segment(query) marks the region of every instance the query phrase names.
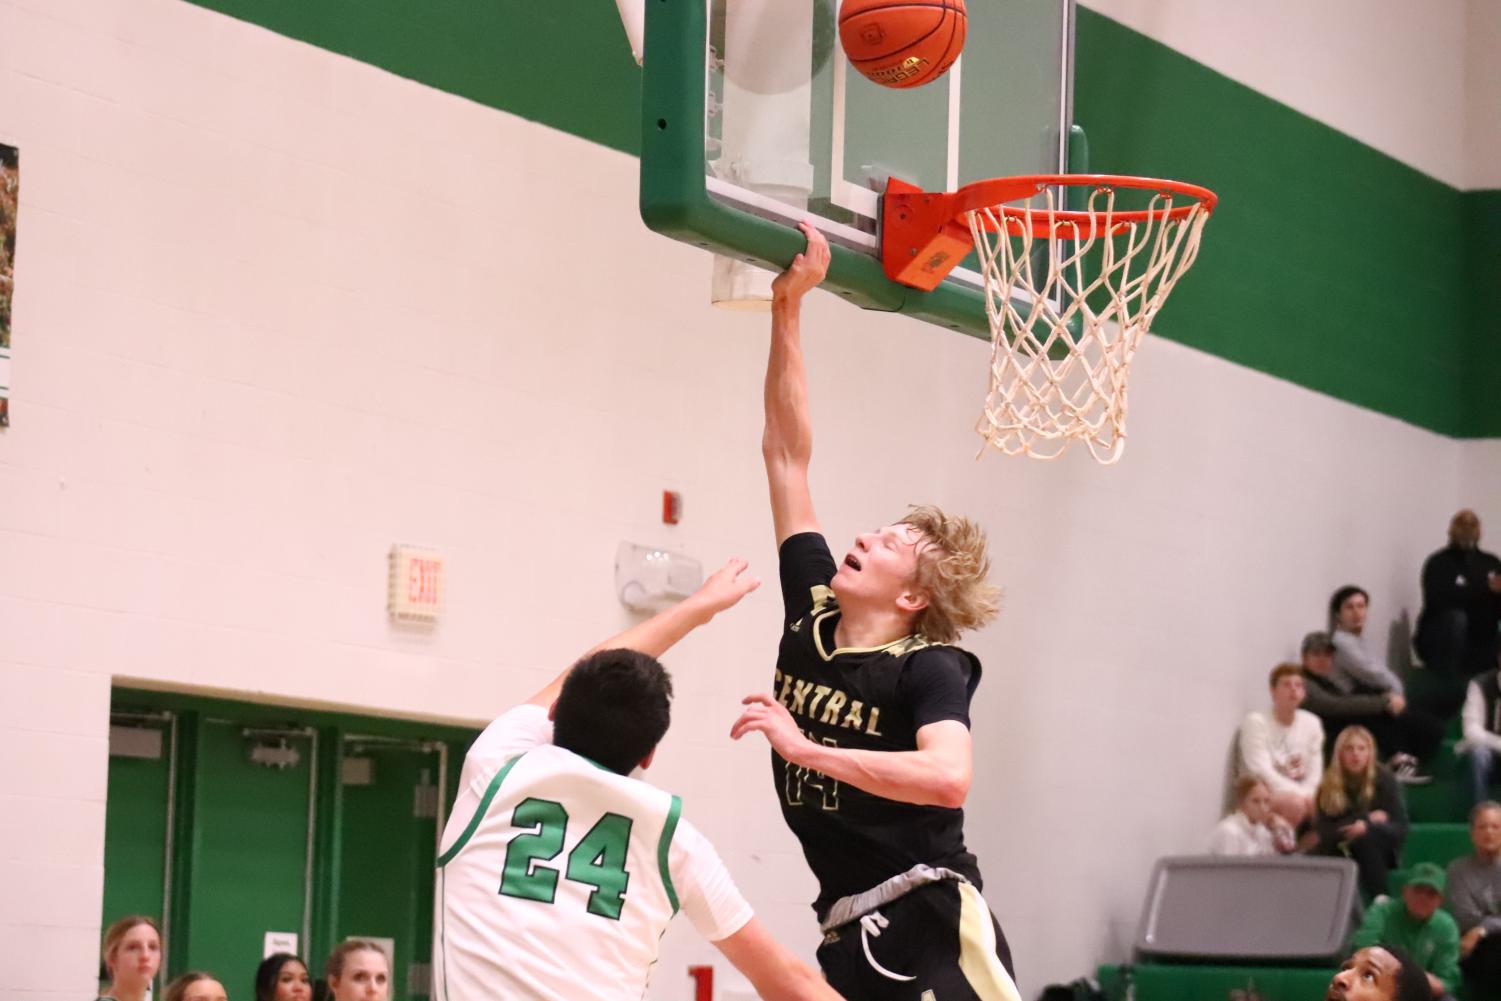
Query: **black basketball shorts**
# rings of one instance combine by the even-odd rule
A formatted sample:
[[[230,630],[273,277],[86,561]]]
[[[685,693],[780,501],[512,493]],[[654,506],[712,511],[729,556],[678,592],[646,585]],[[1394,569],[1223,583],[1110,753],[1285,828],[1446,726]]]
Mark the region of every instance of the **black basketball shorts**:
[[[828,932],[816,956],[831,987],[851,1001],[1022,1001],[1015,985],[1010,950],[1000,927],[977,889],[968,882],[945,880],[920,887],[873,912]]]

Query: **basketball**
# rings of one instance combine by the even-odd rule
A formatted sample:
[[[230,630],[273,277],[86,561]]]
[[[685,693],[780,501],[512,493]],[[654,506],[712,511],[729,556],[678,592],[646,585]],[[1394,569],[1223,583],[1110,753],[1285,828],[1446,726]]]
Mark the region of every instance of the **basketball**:
[[[852,65],[867,78],[883,86],[902,89],[923,85],[939,78],[949,69],[962,52],[967,32],[967,17],[964,0],[843,0],[839,15],[839,34],[842,46]]]

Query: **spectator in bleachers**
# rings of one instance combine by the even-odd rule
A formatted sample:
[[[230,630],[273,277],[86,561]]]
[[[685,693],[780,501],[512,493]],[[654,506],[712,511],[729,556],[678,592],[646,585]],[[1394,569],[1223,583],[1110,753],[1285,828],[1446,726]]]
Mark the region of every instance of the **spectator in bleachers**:
[[[1271,791],[1273,810],[1294,828],[1313,818],[1315,800],[1323,770],[1324,731],[1318,717],[1300,707],[1305,700],[1306,686],[1299,666],[1285,663],[1274,668],[1269,678],[1272,705],[1270,711],[1253,711],[1246,716],[1239,730],[1240,772],[1263,780]]]
[[[165,990],[163,1001],[227,1001],[227,995],[223,986],[212,974],[201,971],[194,971],[183,974],[172,981]]]
[[[1279,850],[1279,839],[1270,825],[1276,818],[1272,808],[1272,794],[1266,782],[1254,775],[1242,775],[1236,782],[1236,810],[1221,820],[1216,826],[1210,840],[1209,854],[1223,856],[1263,856],[1277,854]],[[1286,828],[1286,834],[1281,837],[1284,852],[1291,849],[1291,828]]]
[[[1432,862],[1422,862],[1413,866],[1402,889],[1400,898],[1378,898],[1367,910],[1361,926],[1353,937],[1352,944],[1356,949],[1377,945],[1401,948],[1424,969],[1434,998],[1445,998],[1451,995],[1460,980],[1460,936],[1455,920],[1441,909],[1445,885],[1445,872]]]
[[[152,985],[160,966],[161,954],[160,930],[152,918],[140,915],[130,915],[118,919],[109,926],[103,938],[101,956],[108,982],[101,997],[118,1001],[143,1001],[151,993]]]
[[[301,959],[291,953],[276,953],[261,962],[255,976],[255,1001],[311,1001],[312,993],[310,977],[306,966]]]
[[[1334,647],[1333,669],[1329,677],[1335,687],[1343,693],[1363,692],[1386,695],[1386,714],[1362,722],[1374,734],[1379,750],[1388,756],[1388,763],[1397,777],[1404,782],[1422,782],[1431,780],[1418,772],[1417,760],[1431,757],[1443,739],[1444,724],[1441,720],[1409,704],[1401,680],[1368,652],[1362,639],[1369,609],[1369,595],[1359,586],[1347,585],[1335,591],[1329,602],[1330,632]]]
[[[1373,946],[1356,951],[1333,978],[1326,994],[1326,1001],[1430,1001],[1431,996],[1426,971],[1400,948]]]
[[[1314,828],[1318,838],[1313,853],[1325,855],[1347,855],[1358,864],[1361,890],[1368,900],[1384,892],[1389,872],[1396,865],[1407,833],[1408,822],[1399,787],[1391,772],[1376,762],[1374,737],[1361,726],[1349,726],[1338,735],[1330,763],[1320,784]]]
[[[1334,662],[1335,646],[1328,632],[1320,630],[1306,634],[1301,644],[1301,658],[1306,690],[1304,708],[1319,717],[1327,735],[1336,734],[1348,725],[1362,725],[1378,734],[1405,705],[1405,699],[1391,692],[1368,689],[1342,676],[1336,676]]]
[[[1501,997],[1501,803],[1486,801],[1477,805],[1471,812],[1470,831],[1474,854],[1451,862],[1448,869],[1447,905],[1456,920],[1461,935],[1460,946],[1461,964],[1469,998],[1486,999]]]
[[[1415,650],[1429,668],[1453,676],[1462,677],[1488,670],[1496,664],[1498,653],[1498,625],[1501,621],[1501,558],[1479,549],[1481,528],[1478,516],[1468,509],[1455,514],[1448,528],[1448,545],[1428,556],[1421,571],[1422,603],[1414,638]]]
[[[331,952],[325,967],[325,974],[332,1001],[388,1001],[390,990],[390,966],[388,956],[376,942],[360,939],[351,939],[342,943]]]
[[[1470,680],[1461,714],[1463,738],[1456,750],[1468,760],[1472,803],[1478,803],[1489,798],[1491,781],[1498,758],[1501,754],[1501,670],[1493,663],[1493,669]]]

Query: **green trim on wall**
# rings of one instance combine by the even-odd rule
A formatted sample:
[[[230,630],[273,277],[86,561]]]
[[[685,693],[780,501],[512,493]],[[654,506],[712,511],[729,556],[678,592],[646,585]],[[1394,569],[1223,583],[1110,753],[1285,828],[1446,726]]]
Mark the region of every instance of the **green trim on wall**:
[[[1465,426],[1469,436],[1490,437],[1501,435],[1501,190],[1467,192],[1463,197],[1463,213],[1465,221],[1465,284],[1469,294],[1466,327],[1469,337],[1466,349],[1474,363],[1469,369],[1465,395],[1467,406]]]
[[[640,141],[640,68],[634,63],[614,0],[259,0],[190,0],[198,5],[387,70],[392,73],[634,155]]]
[[[1461,391],[1475,362],[1466,331],[1465,198],[1460,192],[1322,123],[1296,112],[1096,12],[1078,11],[1075,115],[1090,139],[1092,167],[1102,172],[1176,177],[1213,186],[1221,198],[1194,270],[1181,282],[1153,332],[1227,359],[1445,434],[1462,436],[1501,432],[1501,421],[1472,422]]]
[[[1459,437],[1501,436],[1501,337],[1501,192],[1462,193],[1096,12],[1078,10],[1075,115],[1089,136],[1093,170],[1174,177],[1211,185],[1222,197],[1194,270],[1182,281],[1154,330],[1158,335],[1431,430]],[[205,7],[624,152],[640,153],[640,81],[612,0],[535,3],[456,0],[191,0]]]

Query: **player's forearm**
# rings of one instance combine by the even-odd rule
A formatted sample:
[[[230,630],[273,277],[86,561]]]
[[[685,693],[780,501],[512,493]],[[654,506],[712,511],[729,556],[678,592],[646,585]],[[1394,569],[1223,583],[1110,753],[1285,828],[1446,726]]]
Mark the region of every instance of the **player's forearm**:
[[[596,645],[585,656],[604,649],[630,649],[659,658],[695,629],[711,620],[715,612],[698,595],[694,595],[665,610]]]
[[[882,798],[918,805],[958,808],[964,805],[970,785],[971,771],[968,763],[953,756],[928,750],[906,751],[874,751],[833,747],[809,741],[795,763]]]
[[[656,657],[661,656],[694,629],[708,622],[715,613],[698,595],[694,595],[634,626],[596,645],[582,656],[587,657],[601,650],[612,649],[630,649]],[[542,690],[527,701],[531,704],[549,706],[556,700],[574,665],[570,665]]]
[[[811,459],[812,445],[812,428],[809,410],[805,364],[800,339],[800,319],[801,297],[777,296],[772,305],[772,336],[764,392],[765,424],[763,436],[763,454],[769,466],[774,463],[806,467]]]
[[[822,977],[800,961],[793,959],[790,965],[781,968],[754,985],[763,1001],[842,1001]]]

